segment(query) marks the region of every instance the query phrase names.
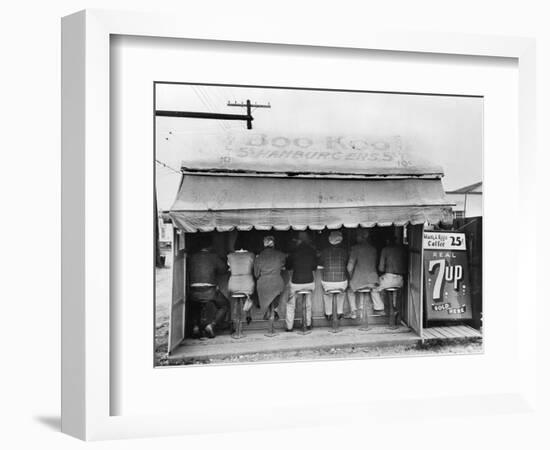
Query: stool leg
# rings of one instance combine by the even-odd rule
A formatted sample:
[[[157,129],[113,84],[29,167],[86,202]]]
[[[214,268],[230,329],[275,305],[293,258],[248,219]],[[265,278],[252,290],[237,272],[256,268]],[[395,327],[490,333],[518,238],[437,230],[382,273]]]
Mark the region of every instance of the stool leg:
[[[269,318],[268,331],[265,335],[265,336],[270,337],[272,337],[276,335],[274,328],[274,308],[272,304],[269,307],[270,315],[269,313]]]
[[[341,331],[339,327],[339,322],[337,310],[337,294],[332,294],[332,328],[329,332],[336,333],[337,333]]]
[[[306,302],[307,297],[306,293],[301,295],[302,299],[302,332],[305,334],[307,330],[306,326],[306,317],[307,313]]]
[[[243,337],[242,330],[242,317],[243,311],[242,298],[238,298],[236,302],[235,327],[235,331],[232,336],[235,339],[239,339]]]
[[[393,292],[390,292],[388,296],[389,303],[388,307],[389,311],[389,318],[388,323],[390,327],[395,326],[394,308],[393,305]]]
[[[205,340],[209,339],[204,335],[204,329],[207,323],[206,311],[206,307],[207,303],[201,303],[200,318],[200,324],[199,326],[201,330],[201,335],[200,340]]]
[[[361,293],[362,299],[362,315],[363,313],[362,320],[362,325],[359,329],[362,331],[368,331],[369,329],[368,319],[367,304],[367,299],[369,294],[365,293]]]
[[[311,333],[311,331],[307,329],[307,303],[306,305],[307,298],[307,294],[301,294],[302,308],[302,327],[300,333],[300,334],[305,335]]]
[[[396,307],[395,316],[395,320],[396,328],[399,327],[401,320],[401,292],[400,290],[395,293],[395,303]]]
[[[242,331],[243,311],[243,307],[244,307],[242,298],[239,298],[238,305],[239,310],[238,321],[238,336],[239,338],[242,337]]]
[[[389,315],[389,326],[394,329],[399,327],[396,324],[396,316],[394,308],[394,303],[396,296],[396,291],[392,291],[390,296]]]

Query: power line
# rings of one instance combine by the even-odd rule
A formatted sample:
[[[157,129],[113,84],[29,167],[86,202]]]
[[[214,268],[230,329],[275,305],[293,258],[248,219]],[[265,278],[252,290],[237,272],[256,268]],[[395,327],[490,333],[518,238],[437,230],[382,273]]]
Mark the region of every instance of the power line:
[[[175,175],[175,172],[171,169],[158,165],[156,167],[156,175],[160,177],[167,176],[171,176]]]
[[[198,86],[198,90],[201,92],[207,103],[210,107],[210,110],[213,112],[215,109],[215,103],[212,99],[208,92],[201,86]]]
[[[201,101],[208,111],[213,112],[215,110],[211,103],[205,94],[205,91],[201,89],[201,86],[192,86],[193,89],[195,93],[199,99]],[[217,122],[217,124],[220,128],[224,132],[228,130],[223,122]]]
[[[181,172],[172,167],[165,163],[156,159],[155,158],[155,162],[161,166],[170,170],[175,173],[179,175],[181,175]]]

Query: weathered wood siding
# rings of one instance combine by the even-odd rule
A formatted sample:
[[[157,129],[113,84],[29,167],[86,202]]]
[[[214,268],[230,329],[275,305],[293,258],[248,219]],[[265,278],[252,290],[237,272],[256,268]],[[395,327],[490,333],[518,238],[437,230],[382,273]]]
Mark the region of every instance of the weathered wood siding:
[[[177,347],[184,337],[185,331],[185,326],[186,286],[186,256],[184,246],[184,237],[179,235],[174,228],[173,250],[172,281],[172,302],[170,310],[170,322],[168,346],[168,353]]]
[[[409,326],[421,336],[422,330],[422,249],[423,225],[414,225],[408,227],[409,253],[409,263],[408,304],[407,321]]]

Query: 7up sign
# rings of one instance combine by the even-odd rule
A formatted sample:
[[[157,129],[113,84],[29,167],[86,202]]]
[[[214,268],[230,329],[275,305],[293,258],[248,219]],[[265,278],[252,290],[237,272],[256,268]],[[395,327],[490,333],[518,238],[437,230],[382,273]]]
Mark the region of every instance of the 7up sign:
[[[441,231],[425,231],[423,236],[424,258],[424,287],[427,317],[428,320],[459,320],[472,318],[469,273],[465,233],[461,233]]]

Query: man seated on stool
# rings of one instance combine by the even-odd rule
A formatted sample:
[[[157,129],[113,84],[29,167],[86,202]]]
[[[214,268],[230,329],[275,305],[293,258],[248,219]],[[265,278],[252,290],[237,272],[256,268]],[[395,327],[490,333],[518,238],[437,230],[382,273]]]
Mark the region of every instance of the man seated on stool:
[[[329,236],[330,247],[324,249],[321,253],[319,261],[322,268],[322,278],[321,282],[324,290],[323,296],[326,318],[331,322],[333,313],[338,313],[338,319],[343,318],[343,307],[346,289],[348,284],[346,271],[346,267],[348,259],[347,251],[340,245],[343,240],[341,231],[332,231]],[[332,295],[325,292],[337,289],[342,290],[342,293],[337,294],[337,312],[332,312]]]
[[[378,286],[379,280],[377,269],[377,250],[369,241],[369,234],[367,230],[363,229],[357,229],[357,244],[351,248],[349,260],[347,266],[347,270],[350,276],[350,288],[348,292],[348,296],[350,307],[351,319],[357,319],[357,300],[355,292],[364,288],[371,288],[371,296],[373,303],[375,312],[380,311],[384,312],[384,304],[381,299],[380,293],[373,289]],[[360,297],[359,299],[359,309],[363,307]]]
[[[407,248],[403,244],[397,243],[394,234],[386,240],[386,247],[382,248],[378,269],[381,274],[379,278],[379,286],[373,293],[380,295],[380,292],[385,289],[395,287],[400,289],[403,285],[403,277],[407,272]]]
[[[204,241],[198,252],[191,255],[189,262],[190,288],[190,314],[193,337],[197,338],[204,335],[210,338],[215,338],[215,328],[222,323],[228,309],[228,301],[219,290],[217,280],[218,276],[226,272],[225,265],[219,256],[210,250],[210,242]],[[206,313],[206,323],[201,322],[201,315],[203,308],[207,308]],[[212,308],[214,311],[214,319],[209,312]]]
[[[309,235],[304,231],[300,231],[295,239],[296,247],[287,260],[287,269],[293,271],[290,283],[290,294],[286,306],[286,330],[290,332],[293,328],[294,323],[296,300],[296,292],[302,290],[308,290],[312,292],[305,294],[306,310],[306,326],[309,331],[311,329],[312,313],[312,304],[311,297],[315,286],[313,274],[317,267],[317,260],[316,253],[310,242]]]

